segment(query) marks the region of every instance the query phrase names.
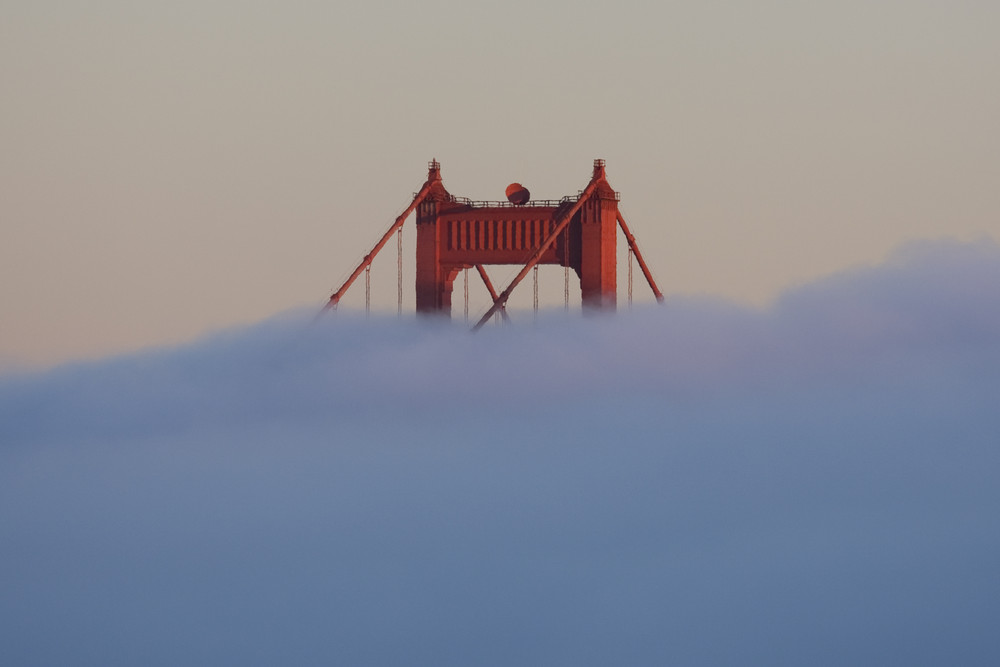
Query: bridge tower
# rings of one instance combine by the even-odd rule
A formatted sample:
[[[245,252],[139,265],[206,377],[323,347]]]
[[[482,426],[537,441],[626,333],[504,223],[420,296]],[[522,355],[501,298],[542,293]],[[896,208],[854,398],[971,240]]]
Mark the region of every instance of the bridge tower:
[[[573,270],[579,278],[583,307],[592,311],[615,311],[617,296],[617,227],[621,227],[628,243],[658,301],[663,299],[619,210],[619,195],[607,181],[604,160],[595,160],[590,181],[577,195],[555,200],[531,201],[526,190],[515,184],[520,190],[507,201],[475,201],[450,194],[444,186],[439,163],[435,160],[429,163],[427,180],[410,204],[343,285],[329,300],[327,307],[335,307],[351,283],[370,266],[371,260],[416,209],[416,308],[419,313],[450,316],[452,289],[456,275],[464,269],[477,268],[495,302],[475,327],[480,328],[495,312],[502,312],[511,292],[530,270],[540,264],[559,265]],[[521,265],[521,270],[505,290],[497,295],[484,270],[483,265]]]
[[[458,271],[480,265],[525,265],[537,253],[535,264],[554,264],[574,269],[580,280],[583,305],[588,308],[613,311],[616,306],[616,256],[618,197],[606,180],[604,161],[597,160],[587,193],[557,201],[529,202],[519,205],[508,202],[476,202],[449,195],[442,184],[438,162],[431,162],[428,179],[434,185],[417,208],[416,277],[416,307],[418,312],[450,315],[452,286]],[[552,235],[564,217],[565,222],[558,234]]]

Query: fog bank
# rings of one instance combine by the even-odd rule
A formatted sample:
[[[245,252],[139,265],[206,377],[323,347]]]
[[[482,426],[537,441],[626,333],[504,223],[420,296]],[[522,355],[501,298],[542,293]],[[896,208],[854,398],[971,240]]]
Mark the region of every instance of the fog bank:
[[[1000,251],[994,243],[940,242],[906,245],[881,266],[854,269],[790,291],[763,312],[694,296],[609,317],[582,318],[546,312],[540,320],[471,334],[461,326],[342,312],[309,326],[310,313],[288,313],[249,328],[222,332],[185,346],[0,378],[0,661],[6,664],[425,664],[446,665],[995,664],[1000,656],[993,620],[1000,614],[998,490],[1000,415]]]

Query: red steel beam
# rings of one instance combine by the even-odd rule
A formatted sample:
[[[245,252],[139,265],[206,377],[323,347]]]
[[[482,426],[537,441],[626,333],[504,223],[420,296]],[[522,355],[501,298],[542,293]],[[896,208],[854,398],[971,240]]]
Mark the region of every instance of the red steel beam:
[[[476,268],[484,283],[487,288],[494,303],[496,303],[499,297],[494,287],[485,270],[481,264],[476,264]],[[500,312],[505,321],[509,321],[509,317],[503,304],[500,307]]]
[[[636,243],[635,238],[631,233],[620,211],[617,215],[617,220],[621,228],[624,233],[630,248],[631,248],[642,271],[658,302],[663,303],[665,298],[662,293],[658,288],[641,254]]]
[[[373,248],[365,257],[350,276],[330,298],[322,310],[335,309],[340,300],[352,284],[371,263],[377,254],[384,246],[392,236],[403,224],[412,211],[423,201],[432,185],[432,181],[427,181],[416,195],[408,207],[396,219],[393,224]]]
[[[472,331],[478,331],[493,315],[498,309],[504,307],[512,291],[540,260],[542,256],[555,241],[582,205],[590,196],[596,188],[598,181],[595,177],[581,194],[576,203],[563,215],[561,220],[532,255],[522,269],[503,292],[494,300],[494,304],[472,329]]]

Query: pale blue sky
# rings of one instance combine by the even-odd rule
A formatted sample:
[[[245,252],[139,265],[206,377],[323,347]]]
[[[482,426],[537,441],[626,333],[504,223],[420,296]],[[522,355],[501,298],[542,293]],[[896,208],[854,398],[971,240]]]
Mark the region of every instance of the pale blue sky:
[[[610,183],[622,192],[622,206],[666,294],[707,293],[763,305],[783,288],[858,263],[878,262],[898,243],[915,238],[1000,236],[1000,6],[990,2],[509,3],[131,2],[0,2],[0,230],[0,365],[45,363],[183,340],[220,326],[256,320],[289,307],[321,303],[420,187],[429,158],[441,159],[446,186],[456,195],[499,199],[506,184],[517,179],[540,198],[567,195],[586,185],[593,157],[606,158]],[[395,308],[394,261],[372,270],[377,305]],[[552,303],[562,300],[561,276],[547,275],[542,296]]]

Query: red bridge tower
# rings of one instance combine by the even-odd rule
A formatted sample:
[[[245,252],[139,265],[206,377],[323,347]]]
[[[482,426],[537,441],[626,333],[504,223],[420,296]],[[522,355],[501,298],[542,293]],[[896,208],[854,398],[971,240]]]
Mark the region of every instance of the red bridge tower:
[[[583,306],[589,309],[614,311],[616,304],[616,227],[620,226],[657,299],[663,299],[619,210],[619,198],[606,179],[604,160],[595,160],[591,182],[577,195],[553,201],[530,201],[526,190],[515,183],[508,202],[480,202],[450,195],[443,185],[439,163],[435,160],[429,164],[428,178],[412,202],[339,290],[330,297],[327,307],[335,307],[352,282],[369,266],[375,255],[401,226],[412,211],[416,208],[416,308],[419,313],[450,315],[452,289],[455,276],[463,269],[476,268],[484,279],[495,303],[476,325],[477,329],[505,305],[512,291],[532,268],[540,264],[553,264],[573,269],[579,277]],[[496,294],[482,266],[491,264],[522,265],[521,272],[502,293]]]

